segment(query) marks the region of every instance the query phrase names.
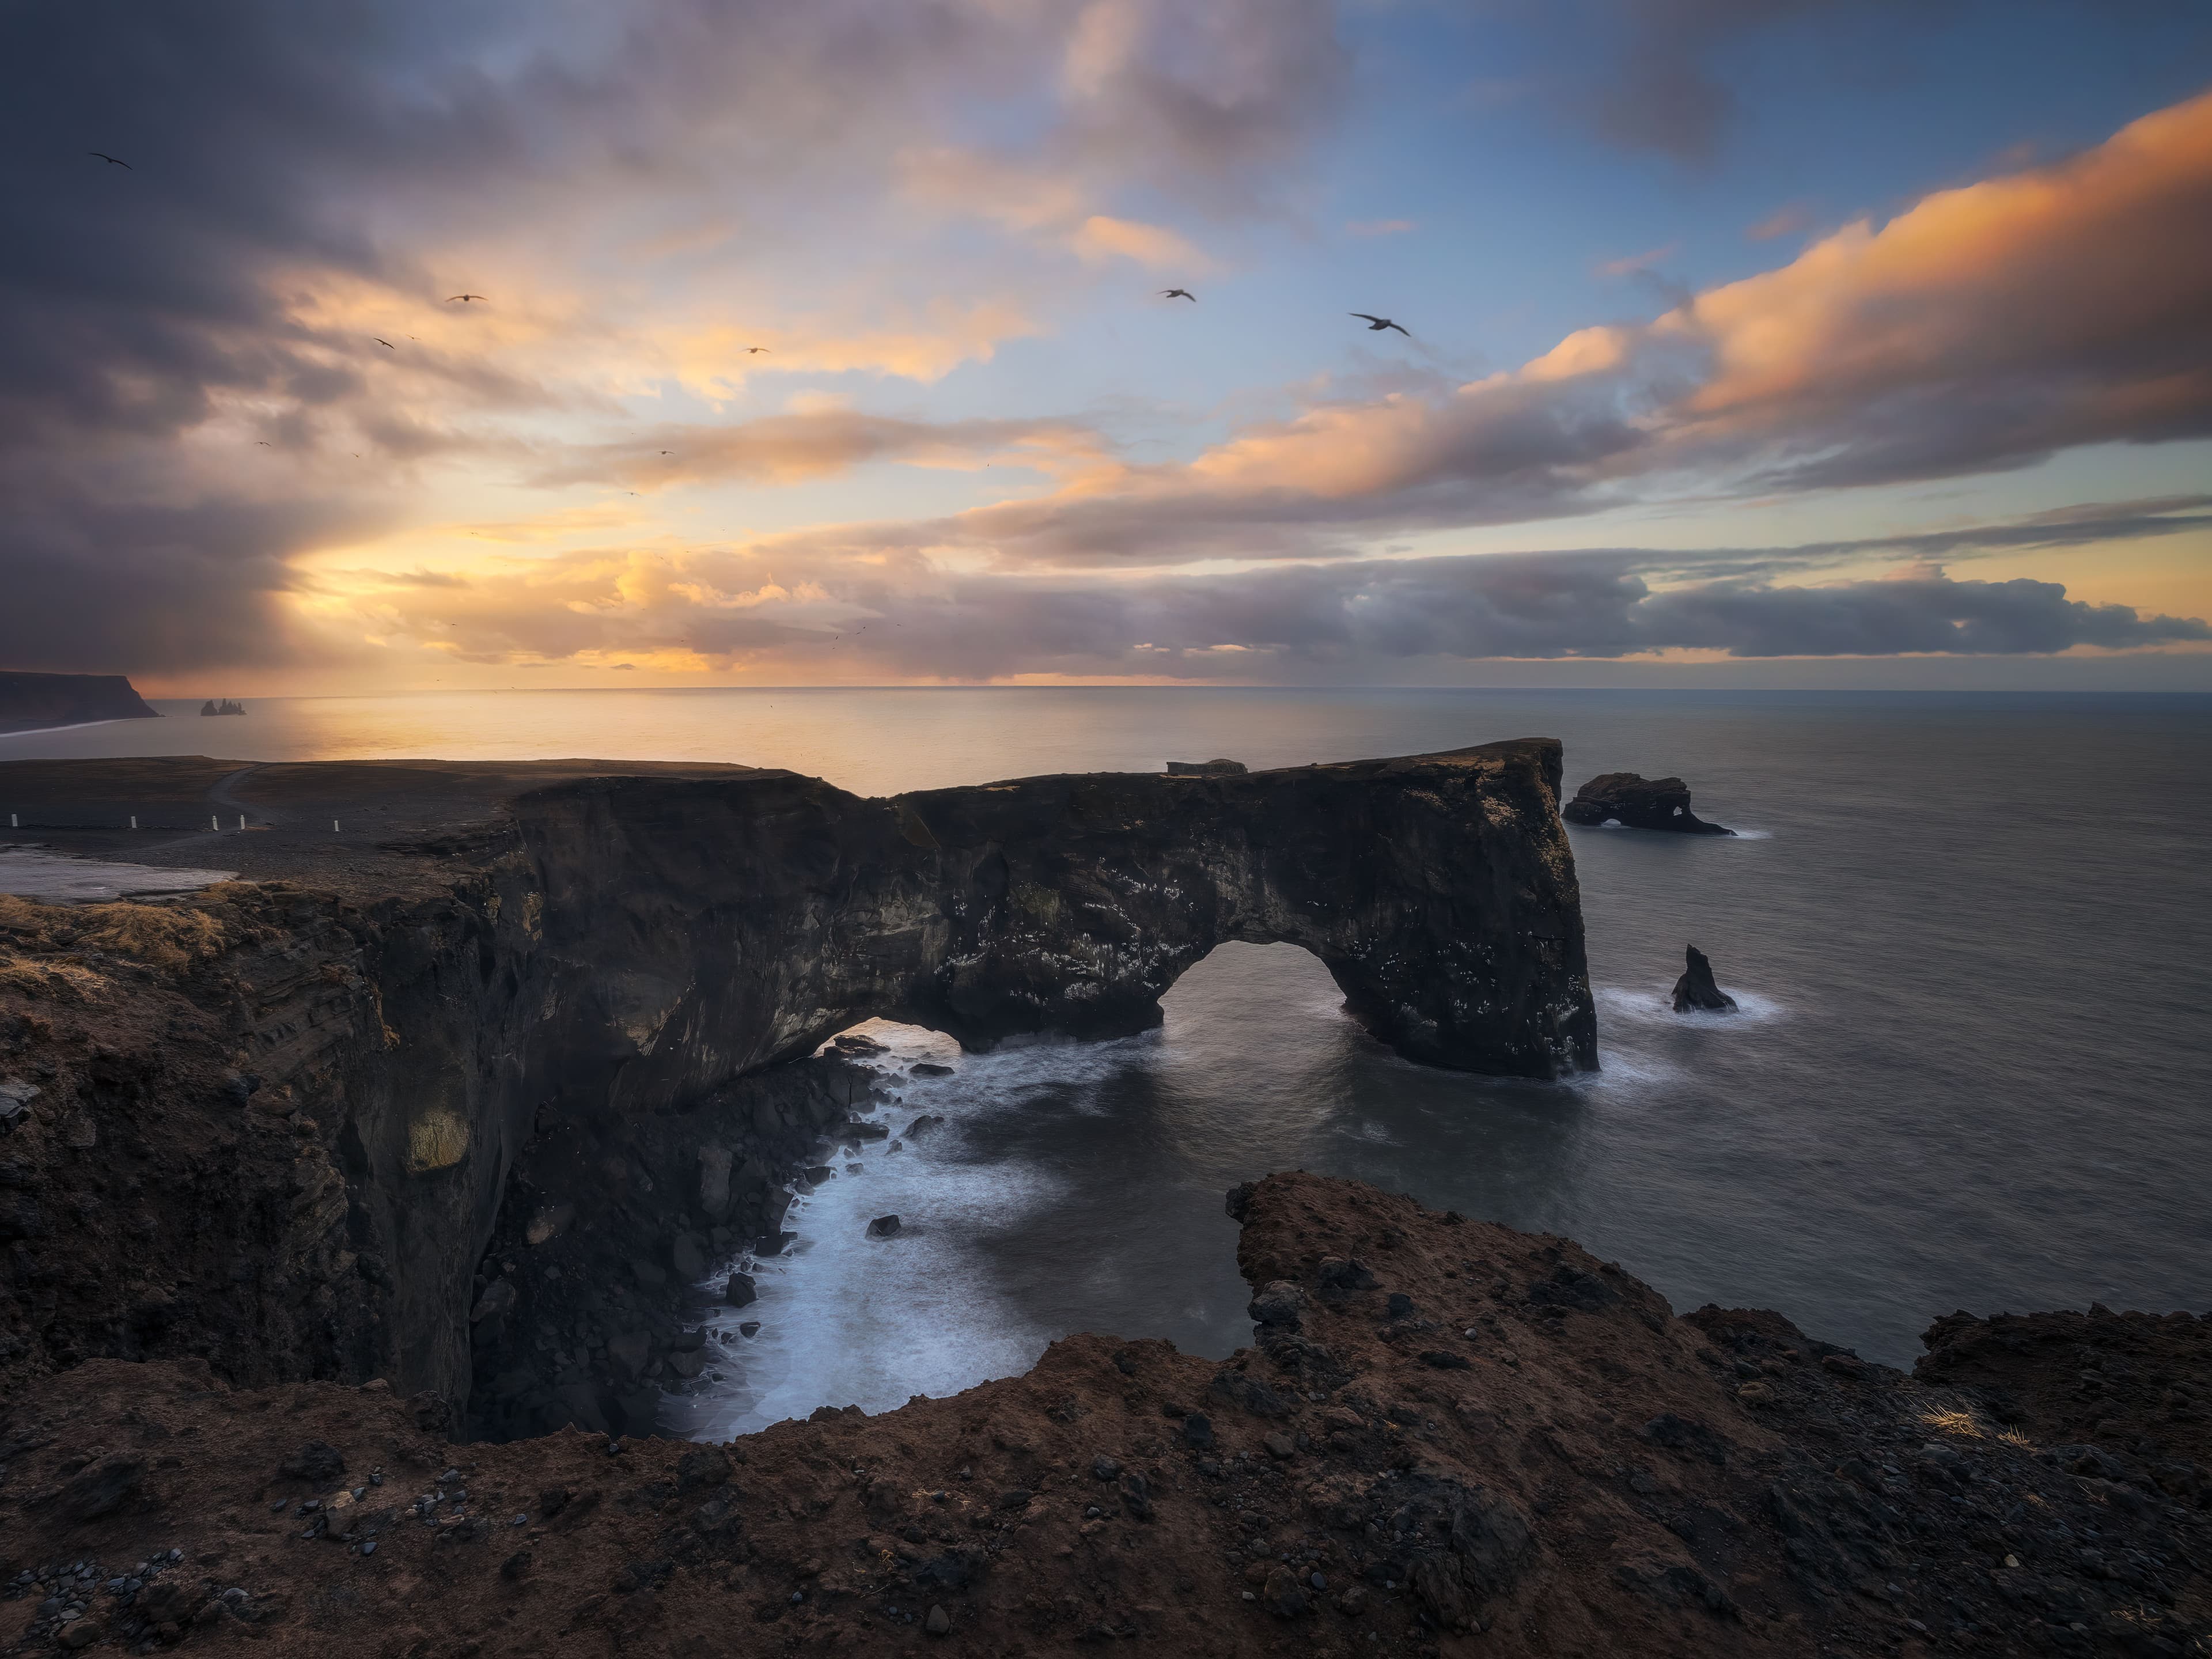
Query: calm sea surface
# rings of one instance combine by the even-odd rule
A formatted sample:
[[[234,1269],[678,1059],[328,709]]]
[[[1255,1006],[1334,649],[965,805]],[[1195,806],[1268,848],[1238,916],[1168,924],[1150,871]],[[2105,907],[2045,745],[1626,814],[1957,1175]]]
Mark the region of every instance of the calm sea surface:
[[[1703,815],[1752,833],[1733,841],[1574,830],[1605,1070],[1580,1082],[1545,1086],[1428,1071],[1397,1060],[1349,1023],[1321,965],[1296,948],[1224,945],[1175,988],[1164,1030],[1109,1045],[1048,1045],[964,1058],[933,1033],[872,1026],[900,1057],[948,1060],[952,1077],[895,1079],[894,1130],[925,1109],[949,1121],[896,1154],[878,1148],[795,1207],[796,1250],[763,1268],[759,1336],[737,1342],[715,1392],[669,1405],[672,1427],[731,1431],[836,1402],[875,1409],[1024,1369],[1054,1335],[1085,1328],[1168,1335],[1189,1350],[1219,1354],[1249,1336],[1222,1190],[1274,1167],[1353,1175],[1478,1217],[1571,1235],[1688,1305],[1776,1306],[1812,1332],[1903,1364],[1936,1314],[2070,1306],[2212,1308],[2212,699],[2185,697],[1060,690],[465,694],[256,702],[246,720],[136,721],[0,739],[0,757],[186,752],[271,759],[410,755],[715,759],[794,768],[868,794],[1066,769],[1139,769],[1227,754],[1256,767],[1425,750],[1527,734],[1565,738],[1569,788],[1605,769],[1684,775]],[[1686,942],[1707,950],[1741,1015],[1676,1018],[1664,1001]],[[864,1220],[893,1210],[908,1223],[896,1240],[864,1239]]]

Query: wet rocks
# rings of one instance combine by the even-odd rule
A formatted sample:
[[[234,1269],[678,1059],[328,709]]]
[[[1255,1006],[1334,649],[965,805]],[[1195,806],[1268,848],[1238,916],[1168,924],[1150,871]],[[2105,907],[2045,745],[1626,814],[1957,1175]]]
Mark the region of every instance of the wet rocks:
[[[1248,1315],[1258,1326],[1283,1328],[1294,1332],[1298,1329],[1302,1317],[1310,1306],[1304,1288],[1291,1281],[1275,1280],[1263,1286],[1248,1304]]]
[[[755,1278],[751,1274],[734,1271],[729,1275],[725,1285],[724,1297],[725,1304],[732,1309],[741,1309],[750,1305],[758,1298]]]
[[[1696,1011],[1722,1012],[1737,1009],[1735,1000],[1718,989],[1709,959],[1693,945],[1686,948],[1686,971],[1678,979],[1673,989],[1673,1006],[1675,1012]]]
[[[908,1069],[910,1075],[921,1078],[936,1078],[953,1075],[954,1070],[952,1066],[936,1062],[924,1060],[915,1062]]]
[[[1634,773],[1611,773],[1591,778],[1561,810],[1561,817],[1571,823],[1597,827],[1612,822],[1624,827],[1685,834],[1729,836],[1735,833],[1723,826],[1699,819],[1691,809],[1691,791],[1680,777],[1648,780]]]
[[[869,1237],[887,1238],[900,1233],[902,1225],[901,1218],[896,1214],[886,1214],[869,1220],[865,1231]]]
[[[916,1117],[903,1132],[902,1139],[912,1139],[942,1126],[945,1120],[940,1115],[924,1112]]]

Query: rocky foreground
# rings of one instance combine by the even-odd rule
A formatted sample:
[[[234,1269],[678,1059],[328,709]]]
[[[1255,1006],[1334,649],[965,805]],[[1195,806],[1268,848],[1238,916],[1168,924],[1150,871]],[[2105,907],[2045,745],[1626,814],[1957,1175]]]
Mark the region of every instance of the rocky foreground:
[[[1152,1341],[1084,1334],[1055,1343],[1030,1374],[872,1417],[835,1407],[721,1447],[581,1433],[457,1447],[442,1399],[323,1382],[232,1389],[199,1363],[91,1361],[30,1388],[9,1411],[0,1500],[0,1641],[8,1651],[240,1648],[385,1656],[922,1650],[1017,1656],[1097,1641],[1174,1654],[2201,1654],[2212,1623],[2212,1492],[2176,1439],[2201,1446],[2203,1321],[2108,1316],[1937,1327],[1946,1352],[1984,1336],[2002,1383],[1948,1387],[1862,1363],[1769,1314],[1707,1309],[1678,1318],[1648,1286],[1567,1242],[1474,1222],[1355,1183],[1279,1175],[1230,1195],[1256,1325],[1253,1346],[1217,1362]],[[2168,1365],[2167,1401],[2089,1444],[2063,1405],[2112,1365]]]
[[[2212,1325],[2188,1316],[2076,1314],[1939,1321],[1917,1379],[1861,1363],[1765,1313],[1672,1314],[1654,1291],[1564,1241],[1510,1233],[1348,1183],[1282,1175],[1235,1194],[1255,1344],[1224,1363],[1098,1335],[1057,1343],[1030,1374],[871,1419],[836,1408],[722,1448],[650,1438],[659,1401],[717,1362],[687,1311],[729,1266],[780,1249],[789,1192],[838,1144],[921,1133],[850,1057],[793,1058],[868,1013],[905,1012],[982,1043],[1014,1030],[1140,1028],[1161,989],[1220,938],[1297,938],[1404,1051],[1538,1074],[1573,1067],[1594,1040],[1573,868],[1557,813],[1556,744],[1249,775],[1045,779],[868,802],[789,774],[569,763],[251,766],[198,758],[0,766],[0,788],[49,850],[243,878],[164,903],[0,903],[0,1652],[191,1648],[395,1656],[923,1649],[1006,1655],[1122,1638],[1170,1653],[2205,1653]]]

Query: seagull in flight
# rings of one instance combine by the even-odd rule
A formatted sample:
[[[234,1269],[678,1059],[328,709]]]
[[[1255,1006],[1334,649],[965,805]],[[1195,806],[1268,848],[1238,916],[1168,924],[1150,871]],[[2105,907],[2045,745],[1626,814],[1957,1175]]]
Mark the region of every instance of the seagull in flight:
[[[449,297],[447,302],[483,301],[486,301],[488,296],[469,293],[464,293]]]
[[[1159,292],[1162,297],[1179,297],[1196,302],[1196,296],[1185,289],[1180,288],[1171,288]]]
[[[746,348],[746,355],[752,355],[769,352],[769,349],[755,345]]]
[[[106,163],[124,167],[127,170],[135,170],[129,163],[103,152],[89,151],[88,155],[101,160]]]
[[[1369,313],[1346,313],[1366,320],[1370,325],[1369,331],[1377,331],[1388,329],[1394,329],[1410,338],[1410,333],[1393,320],[1388,319],[1375,317]]]
[[[371,337],[378,343],[384,346],[388,349],[397,349],[392,343],[380,337]]]

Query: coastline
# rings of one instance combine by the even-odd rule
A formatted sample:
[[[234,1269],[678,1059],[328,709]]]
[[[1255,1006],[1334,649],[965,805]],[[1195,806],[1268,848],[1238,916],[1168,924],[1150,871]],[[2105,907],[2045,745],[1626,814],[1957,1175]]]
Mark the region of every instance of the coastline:
[[[0,742],[16,737],[25,737],[115,724],[125,717],[113,716],[92,720],[69,722],[62,725],[0,731]]]
[[[763,853],[740,808],[763,789],[777,811],[840,796],[816,781],[721,769],[137,766],[116,785],[225,787],[272,826],[229,838],[244,878],[169,905],[6,906],[0,1080],[9,1083],[0,1221],[18,1312],[0,1371],[11,1418],[27,1425],[14,1479],[0,1492],[0,1557],[19,1570],[0,1620],[31,1641],[78,1595],[97,1632],[142,1641],[203,1614],[305,1632],[341,1589],[353,1612],[411,1632],[426,1580],[439,1586],[429,1645],[457,1633],[500,1653],[776,1647],[793,1636],[971,1633],[999,1653],[1018,1640],[1154,1636],[1195,1649],[1271,1654],[1288,1628],[1323,1650],[1548,1652],[1607,1646],[1607,1632],[1654,1655],[1813,1652],[1963,1630],[1995,1650],[2186,1651],[2203,1633],[2212,1521],[2205,1321],[2171,1315],[1948,1321],[1917,1378],[1807,1335],[1779,1313],[1704,1309],[1680,1318],[1651,1288],[1565,1239],[1464,1219],[1374,1186],[1278,1175],[1231,1194],[1251,1345],[1223,1361],[1179,1353],[1160,1339],[1074,1336],[1034,1369],[872,1418],[835,1402],[719,1446],[629,1433],[714,1358],[679,1314],[706,1267],[764,1234],[780,1249],[793,1165],[832,1142],[894,1127],[834,1048],[695,1092],[679,1064],[741,1030],[677,995],[663,957],[637,952],[680,932],[646,900],[734,926],[702,884],[697,848],[739,848],[757,872]],[[951,844],[960,813],[1006,791],[941,792],[898,845]],[[654,866],[646,830],[719,812],[713,842],[684,840],[681,880]],[[1052,890],[1032,884],[1024,929],[1042,929]],[[841,925],[856,927],[850,883],[832,868]],[[52,787],[72,799],[95,775],[59,768]],[[1128,784],[1165,793],[1226,787],[1210,780]],[[132,1571],[173,1547],[189,1572]]]

